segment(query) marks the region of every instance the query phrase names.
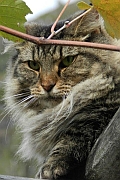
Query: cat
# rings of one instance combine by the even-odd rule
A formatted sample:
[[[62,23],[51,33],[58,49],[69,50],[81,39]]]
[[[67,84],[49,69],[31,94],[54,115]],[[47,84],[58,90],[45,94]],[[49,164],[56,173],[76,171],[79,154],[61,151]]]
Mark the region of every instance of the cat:
[[[5,91],[5,95],[7,107],[11,113],[12,117],[11,117],[21,131],[22,141],[18,151],[22,158],[26,160],[32,159],[36,159],[40,168],[37,175],[38,178],[55,179],[68,176],[78,168],[80,173],[84,176],[86,160],[94,144],[99,136],[108,124],[120,105],[120,95],[119,91],[120,85],[120,53],[106,50],[93,49],[93,48],[47,45],[43,45],[39,46],[30,42],[25,41],[25,42],[14,44],[14,54],[9,61],[7,72]],[[73,23],[70,27],[63,30],[53,37],[53,39],[73,40],[118,45],[120,45],[120,42],[114,39],[108,35],[104,27],[102,19],[96,10],[94,9]],[[39,37],[43,37],[47,38],[50,34],[51,25],[47,25],[41,26],[35,23],[31,23],[26,26],[26,32],[31,35]],[[64,24],[65,20],[57,23],[55,30],[60,28]],[[68,19],[71,20],[75,18],[79,14],[76,14]]]

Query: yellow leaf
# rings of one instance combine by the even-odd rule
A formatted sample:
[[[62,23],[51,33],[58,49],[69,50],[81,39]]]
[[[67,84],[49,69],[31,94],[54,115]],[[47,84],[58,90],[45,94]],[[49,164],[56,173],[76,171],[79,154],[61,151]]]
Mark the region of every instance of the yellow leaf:
[[[94,7],[101,15],[103,17],[105,26],[108,33],[114,38],[120,39],[120,0],[91,0],[92,3]]]
[[[86,10],[91,8],[92,7],[88,4],[82,1],[80,2],[78,2],[77,5],[81,10]]]

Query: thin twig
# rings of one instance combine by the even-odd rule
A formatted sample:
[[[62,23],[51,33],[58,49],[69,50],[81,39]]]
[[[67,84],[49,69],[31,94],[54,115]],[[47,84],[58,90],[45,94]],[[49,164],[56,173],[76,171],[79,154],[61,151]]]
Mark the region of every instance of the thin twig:
[[[65,10],[69,4],[70,0],[68,0],[68,1],[63,8],[59,15],[54,23],[51,28],[51,35],[46,39],[50,39],[56,34],[54,29],[55,29],[57,23],[61,17]],[[63,29],[64,29],[64,28],[63,27]],[[62,30],[62,29],[61,28],[61,30]]]
[[[88,42],[70,41],[64,40],[46,39],[41,38],[32,36],[27,34],[23,33],[20,32],[4,26],[0,26],[0,30],[7,33],[12,35],[23,39],[31,42],[41,46],[44,45],[54,45],[67,46],[71,46],[84,47],[89,48],[100,49],[105,50],[116,51],[120,52],[120,46],[111,45],[105,44],[92,43]]]
[[[69,22],[68,26],[69,26],[77,20],[84,16],[85,15],[92,10],[93,6],[91,6],[91,8],[87,10],[75,18],[71,21]]]
[[[78,16],[69,22],[70,21],[65,21],[64,25],[59,29],[56,31],[54,31],[54,29],[59,19],[57,17],[57,19],[53,25],[51,29],[53,29],[51,31],[51,35],[46,39],[51,39],[52,37],[60,32],[64,29],[67,28],[73,23],[85,15],[90,11],[91,11],[93,7],[91,7],[91,8],[87,10],[83,13]],[[63,9],[61,12],[62,14]],[[58,15],[58,17],[59,17],[59,16]]]

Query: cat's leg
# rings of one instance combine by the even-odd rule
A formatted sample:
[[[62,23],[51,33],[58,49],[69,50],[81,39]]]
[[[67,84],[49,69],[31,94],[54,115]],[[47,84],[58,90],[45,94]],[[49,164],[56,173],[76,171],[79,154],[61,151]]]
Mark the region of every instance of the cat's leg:
[[[81,141],[81,143],[75,140],[77,139],[74,137],[75,139],[69,137],[65,137],[67,138],[60,140],[53,149],[46,161],[42,167],[40,171],[39,173],[38,171],[37,177],[40,178],[40,177],[44,179],[56,179],[60,177],[65,177],[68,175],[78,167],[79,163],[85,156],[87,150],[85,150],[85,144],[83,145]],[[84,148],[84,152],[82,149],[82,152],[80,148],[81,146],[83,150]]]

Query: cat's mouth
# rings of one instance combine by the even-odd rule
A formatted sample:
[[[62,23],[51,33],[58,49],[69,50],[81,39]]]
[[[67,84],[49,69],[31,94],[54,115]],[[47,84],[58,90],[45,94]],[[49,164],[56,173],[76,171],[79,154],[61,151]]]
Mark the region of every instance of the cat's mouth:
[[[67,98],[67,94],[63,95],[65,96],[59,95],[60,96],[53,95],[52,96],[49,92],[47,96],[31,95],[30,95],[26,97],[22,98],[23,106],[26,108],[34,109],[37,110],[42,111],[48,108],[53,108],[59,104],[65,99]]]
[[[25,92],[25,90],[21,92],[19,92],[19,96],[15,96],[15,98],[18,104],[20,102],[21,105],[25,108],[36,109],[34,110],[39,109],[39,111],[40,111],[44,110],[42,109],[53,108],[58,105],[64,100],[68,97],[69,93],[70,92],[56,91],[56,93],[52,91],[48,92],[43,91],[45,92],[42,95],[40,92],[36,91],[37,92],[33,91],[32,90],[32,94],[30,90],[31,89],[27,89]]]

